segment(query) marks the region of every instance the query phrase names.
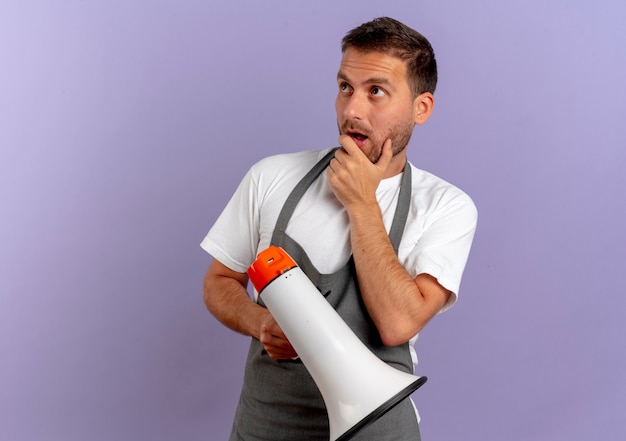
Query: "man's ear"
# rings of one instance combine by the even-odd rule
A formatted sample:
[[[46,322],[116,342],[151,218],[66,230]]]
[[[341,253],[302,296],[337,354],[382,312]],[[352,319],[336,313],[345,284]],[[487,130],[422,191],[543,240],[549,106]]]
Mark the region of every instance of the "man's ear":
[[[429,92],[424,92],[416,97],[413,104],[414,116],[414,120],[415,124],[420,125],[427,121],[431,115],[433,111],[434,105],[434,96]]]

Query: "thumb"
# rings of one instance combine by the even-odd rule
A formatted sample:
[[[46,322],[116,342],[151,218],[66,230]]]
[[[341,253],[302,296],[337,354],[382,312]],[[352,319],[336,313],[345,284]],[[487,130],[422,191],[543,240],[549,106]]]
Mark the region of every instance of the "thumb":
[[[392,143],[391,139],[387,139],[384,143],[382,147],[381,154],[377,162],[377,166],[383,170],[386,170],[393,157]]]

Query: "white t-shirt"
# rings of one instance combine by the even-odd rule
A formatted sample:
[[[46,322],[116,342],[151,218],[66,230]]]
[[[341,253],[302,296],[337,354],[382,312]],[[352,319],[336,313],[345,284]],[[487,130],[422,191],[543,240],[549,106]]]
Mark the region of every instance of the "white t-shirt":
[[[462,275],[469,253],[477,222],[477,211],[471,199],[458,188],[435,176],[412,166],[412,184],[411,203],[405,229],[398,251],[399,260],[412,278],[425,272],[436,278],[441,285],[453,293],[442,310],[448,309],[456,302]],[[298,181],[329,151],[329,149],[271,156],[260,161],[249,170],[224,210],[201,244],[202,248],[231,270],[244,273],[260,252],[269,246],[276,221],[286,199]],[[345,209],[334,195],[323,172],[309,188],[298,204],[286,229],[287,234],[301,245],[320,273],[332,273],[344,265],[351,255],[348,217]],[[389,233],[395,211],[402,174],[381,181],[376,193],[386,229]],[[414,364],[418,362],[414,350],[415,336],[409,344]]]

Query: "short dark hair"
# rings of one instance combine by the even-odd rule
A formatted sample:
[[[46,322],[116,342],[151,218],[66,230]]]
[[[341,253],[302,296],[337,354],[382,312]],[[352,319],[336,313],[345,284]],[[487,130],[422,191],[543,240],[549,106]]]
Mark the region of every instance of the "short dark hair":
[[[424,92],[434,93],[437,81],[437,69],[434,51],[430,43],[422,34],[394,19],[386,17],[380,17],[359,26],[348,32],[343,39],[341,47],[343,54],[349,48],[354,48],[362,52],[379,52],[388,54],[404,60],[407,66],[407,79],[412,92],[415,97]]]

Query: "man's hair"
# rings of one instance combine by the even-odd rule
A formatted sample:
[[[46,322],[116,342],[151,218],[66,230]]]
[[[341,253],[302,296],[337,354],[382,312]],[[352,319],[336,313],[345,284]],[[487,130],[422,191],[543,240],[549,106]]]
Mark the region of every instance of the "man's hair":
[[[434,93],[437,81],[437,69],[434,51],[426,38],[418,32],[413,29],[394,19],[386,17],[381,17],[365,23],[350,31],[343,38],[341,48],[343,54],[349,48],[354,48],[364,53],[373,52],[381,52],[401,59],[406,62],[408,82],[414,97],[425,92]]]

